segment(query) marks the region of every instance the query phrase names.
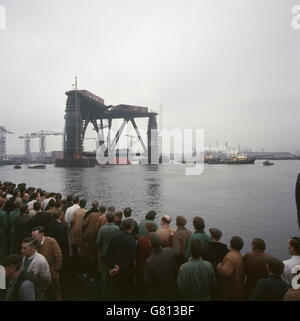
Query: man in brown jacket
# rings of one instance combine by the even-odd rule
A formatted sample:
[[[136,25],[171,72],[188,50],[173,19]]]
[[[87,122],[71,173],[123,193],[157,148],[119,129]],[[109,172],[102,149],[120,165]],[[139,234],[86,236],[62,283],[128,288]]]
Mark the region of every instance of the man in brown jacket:
[[[82,240],[82,228],[83,218],[87,211],[85,208],[86,204],[86,200],[82,199],[79,203],[80,208],[79,208],[74,211],[70,220],[70,228],[72,247],[74,259],[75,260],[77,260],[79,255],[80,255],[80,251]]]
[[[266,268],[265,257],[268,256],[266,253],[264,253],[266,247],[264,240],[259,238],[255,238],[252,242],[252,252],[248,253],[243,257],[243,261],[245,270],[246,278],[246,287],[245,291],[246,299],[250,299],[253,291],[258,280],[264,278],[268,277],[268,273]]]
[[[189,230],[185,228],[186,222],[187,223],[186,219],[182,216],[177,216],[176,219],[176,223],[177,229],[174,235],[172,245],[173,252],[174,252],[178,268],[184,263],[185,253],[188,241],[192,232]]]
[[[101,216],[106,212],[106,208],[100,205],[99,211],[91,212],[83,222],[82,225],[82,235],[81,256],[85,257],[86,272],[90,279],[94,280],[96,276],[97,264],[97,251],[96,242],[97,234],[101,226],[102,220]]]
[[[217,272],[220,277],[219,279],[220,283],[220,293],[219,297],[223,300],[243,300],[244,296],[245,278],[245,274],[242,255],[241,255],[240,251],[243,247],[243,241],[239,236],[234,236],[230,241],[230,250],[228,254],[227,253],[222,262],[218,264],[217,268]]]
[[[37,226],[32,229],[32,237],[36,239],[39,243],[38,252],[43,255],[46,259],[49,265],[51,277],[51,283],[49,287],[46,291],[46,299],[51,300],[61,300],[61,291],[59,274],[62,266],[62,253],[60,248],[56,240],[50,237],[44,237],[44,228],[41,226]]]

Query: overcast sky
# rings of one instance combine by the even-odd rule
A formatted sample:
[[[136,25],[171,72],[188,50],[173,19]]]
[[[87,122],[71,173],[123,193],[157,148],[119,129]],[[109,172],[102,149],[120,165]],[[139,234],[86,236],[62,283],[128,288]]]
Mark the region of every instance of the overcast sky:
[[[6,30],[0,30],[0,100],[1,116],[0,124],[16,134],[7,136],[7,153],[23,153],[23,143],[17,136],[42,129],[62,131],[64,126],[65,91],[70,90],[77,74],[80,89],[86,89],[102,97],[107,105],[124,103],[145,106],[158,111],[163,104],[163,124],[165,128],[203,128],[205,132],[205,145],[228,142],[232,145],[240,144],[253,150],[280,151],[300,150],[300,63],[300,32],[291,28],[291,8],[297,4],[297,0],[94,0],[0,0],[0,4],[6,8]],[[61,149],[61,138],[48,137],[48,151]],[[37,151],[37,140],[33,145],[33,151]],[[89,136],[94,135],[91,130]]]

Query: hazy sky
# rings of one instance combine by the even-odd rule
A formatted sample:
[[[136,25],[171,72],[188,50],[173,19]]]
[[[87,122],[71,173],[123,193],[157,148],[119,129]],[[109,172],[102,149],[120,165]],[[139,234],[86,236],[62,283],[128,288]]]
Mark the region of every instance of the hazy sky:
[[[62,131],[64,126],[65,92],[70,89],[77,74],[80,89],[87,89],[103,98],[108,105],[124,103],[145,106],[158,111],[161,103],[163,107],[164,128],[203,128],[205,132],[205,145],[223,144],[227,141],[232,145],[240,144],[253,150],[264,148],[268,151],[293,151],[300,148],[300,63],[300,32],[291,28],[291,8],[300,1],[294,0],[87,0],[0,0],[0,4],[6,8],[6,30],[0,30],[0,99],[1,117],[0,124],[16,133],[7,137],[7,153],[23,153],[23,142],[17,136],[42,129]],[[61,138],[50,137],[47,141],[48,151],[61,149]],[[33,145],[33,151],[37,151],[37,140]],[[87,145],[94,145],[90,140]],[[89,136],[95,134],[90,130]]]

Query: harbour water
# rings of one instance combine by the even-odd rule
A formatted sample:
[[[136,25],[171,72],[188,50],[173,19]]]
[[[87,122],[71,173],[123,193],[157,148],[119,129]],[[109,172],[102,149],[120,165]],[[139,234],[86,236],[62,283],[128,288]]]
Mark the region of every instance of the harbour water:
[[[60,192],[65,196],[72,193],[88,199],[88,207],[94,199],[106,206],[114,206],[119,209],[129,206],[133,209],[133,216],[138,222],[144,217],[147,211],[153,209],[158,212],[157,221],[162,214],[169,214],[172,218],[172,226],[175,227],[175,219],[178,214],[186,217],[188,221],[187,227],[192,229],[192,217],[198,215],[205,219],[207,233],[209,227],[217,227],[223,231],[222,241],[227,243],[234,234],[242,237],[245,243],[242,253],[249,251],[251,246],[251,240],[255,237],[263,238],[267,245],[267,252],[281,259],[289,258],[287,247],[288,241],[291,236],[299,235],[296,213],[295,194],[295,186],[297,175],[300,170],[300,161],[274,161],[274,166],[264,167],[261,161],[256,161],[254,165],[206,165],[203,174],[198,176],[185,176],[185,170],[186,164],[168,165],[142,165],[98,166],[94,168],[58,168],[48,164],[46,169],[28,169],[25,164],[19,169],[15,169],[11,166],[0,166],[0,181],[11,181],[17,183],[27,182],[27,186],[40,187],[48,191]]]

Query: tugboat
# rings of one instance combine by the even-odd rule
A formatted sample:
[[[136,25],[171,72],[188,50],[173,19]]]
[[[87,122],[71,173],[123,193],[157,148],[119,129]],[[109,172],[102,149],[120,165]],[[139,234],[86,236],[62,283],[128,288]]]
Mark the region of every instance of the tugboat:
[[[268,161],[263,162],[263,165],[266,166],[271,166],[275,164],[271,162],[267,160]]]
[[[20,164],[16,164],[14,167],[14,169],[21,169],[22,167],[21,168]]]

